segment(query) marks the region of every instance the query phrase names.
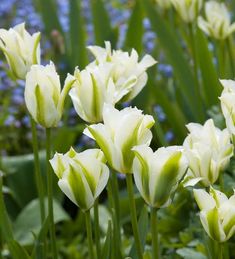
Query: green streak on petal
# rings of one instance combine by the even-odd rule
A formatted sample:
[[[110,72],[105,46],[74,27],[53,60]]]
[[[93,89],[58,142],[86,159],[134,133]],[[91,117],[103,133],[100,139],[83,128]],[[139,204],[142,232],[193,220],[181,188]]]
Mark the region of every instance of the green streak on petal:
[[[36,118],[37,122],[41,124],[41,125],[45,125],[45,122],[43,114],[44,114],[44,107],[45,109],[44,101],[44,97],[42,93],[41,92],[40,86],[37,84],[35,88],[36,107]]]
[[[92,173],[90,173],[82,163],[81,161],[75,159],[74,161],[80,166],[87,181],[93,195],[95,195],[96,185],[95,177],[93,177]],[[97,169],[98,171],[98,168]]]
[[[177,178],[179,171],[179,164],[182,154],[181,152],[176,152],[167,160],[161,171],[157,182],[155,188],[154,199],[153,203],[158,207],[160,207],[166,203],[169,198],[170,195],[173,187],[177,184]]]
[[[235,226],[235,217],[231,217],[229,221],[228,221],[226,225],[223,226],[224,231],[226,235],[227,236],[232,228]]]
[[[109,146],[108,145],[106,139],[104,139],[104,137],[91,127],[88,126],[88,129],[95,139],[97,143],[103,152],[106,158],[110,165],[112,165],[112,153]]]
[[[70,164],[70,169],[68,177],[68,181],[71,188],[74,196],[79,207],[80,205],[81,209],[87,209],[86,198],[86,190],[81,176],[79,172],[77,172]]]
[[[100,118],[99,97],[99,90],[95,79],[93,74],[91,74],[92,83],[93,89],[93,93],[92,110],[95,118],[98,122],[101,118]]]
[[[39,33],[35,41],[33,51],[33,60],[32,58],[33,64],[38,64],[37,55],[37,49],[39,45],[41,37],[41,34]]]
[[[208,224],[208,229],[209,233],[208,233],[211,237],[213,239],[217,241],[221,241],[221,236],[219,228],[219,218],[218,211],[216,207],[213,208],[215,209],[210,210],[207,214],[206,216]]]

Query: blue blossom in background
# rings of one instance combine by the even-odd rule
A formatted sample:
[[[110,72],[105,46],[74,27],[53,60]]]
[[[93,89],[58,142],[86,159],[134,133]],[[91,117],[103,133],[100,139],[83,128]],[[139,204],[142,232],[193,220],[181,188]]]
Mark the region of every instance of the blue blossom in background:
[[[170,78],[173,76],[173,71],[172,66],[171,66],[167,64],[160,64],[162,63],[158,64],[158,71],[164,75],[165,77]]]

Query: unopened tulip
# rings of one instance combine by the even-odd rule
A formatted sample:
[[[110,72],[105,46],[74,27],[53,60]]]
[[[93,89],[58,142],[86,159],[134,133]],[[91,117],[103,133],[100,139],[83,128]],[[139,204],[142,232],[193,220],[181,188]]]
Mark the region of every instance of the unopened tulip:
[[[108,103],[114,106],[119,100],[129,92],[136,83],[136,76],[131,77],[123,84],[122,89],[114,84],[112,76],[113,64],[106,62],[92,67],[88,67],[81,71],[76,68],[74,74],[76,81],[73,86],[69,93],[76,111],[81,118],[87,122],[91,123],[95,123],[103,121],[103,109],[104,103]]]
[[[220,3],[216,1],[209,1],[205,3],[205,9],[206,19],[199,17],[198,22],[198,26],[208,35],[212,37],[217,39],[222,40],[226,38],[232,33],[235,31],[235,23],[231,24],[231,18],[229,12],[226,7],[224,3]]]
[[[96,140],[97,144],[99,145],[105,156],[110,166],[117,171],[121,173],[131,173],[131,170],[134,157],[134,153],[132,150],[133,147],[137,145],[145,144],[149,145],[152,138],[152,134],[150,130],[154,123],[153,117],[149,115],[143,115],[141,110],[134,108],[129,107],[119,111],[109,104],[104,104],[103,115],[104,123],[94,124],[86,128],[84,132],[87,135]]]
[[[204,0],[171,0],[172,3],[178,13],[183,21],[187,23],[192,23],[197,17],[202,7],[203,1]]]
[[[40,33],[38,32],[31,35],[25,30],[25,25],[26,24],[22,23],[8,30],[0,29],[0,48],[3,52],[6,58],[11,70],[12,74],[18,79],[25,79],[26,74],[30,69],[33,64],[40,64]]]
[[[233,138],[233,142],[234,141],[235,133],[235,81],[233,80],[220,80],[220,81],[224,88],[220,97],[222,111],[226,122],[226,126]]]
[[[157,63],[150,55],[145,55],[140,62],[139,60],[138,53],[133,49],[130,54],[121,50],[111,50],[111,46],[110,42],[105,42],[105,49],[98,46],[92,46],[88,47],[91,52],[95,57],[97,59],[88,66],[91,67],[95,66],[98,64],[105,63],[107,62],[112,64],[113,68],[111,74],[112,79],[115,85],[117,90],[122,89],[125,85],[129,87],[128,82],[133,80],[135,78],[136,81],[128,91],[125,96],[122,100],[124,101],[128,101],[134,98],[143,88],[146,84],[147,80],[147,75],[146,70],[150,67]]]
[[[133,148],[135,154],[135,158],[133,164],[133,171],[135,183],[141,195],[147,204],[153,207],[158,208],[168,206],[171,202],[172,196],[175,192],[179,182],[182,178],[186,171],[188,165],[187,161],[182,152],[182,147],[178,146],[164,147],[158,149],[157,151],[153,152],[151,148],[145,145],[141,145]]]
[[[55,127],[57,126],[62,116],[63,107],[65,98],[68,92],[75,80],[73,76],[69,75],[66,78],[63,90],[61,92],[61,86],[59,76],[56,71],[53,63],[51,62],[50,64],[45,66],[39,65],[33,65],[30,70],[27,74],[26,78],[25,95],[25,100],[27,108],[29,112],[35,121],[41,125],[46,128]]]
[[[80,153],[76,153],[71,147],[70,151],[65,154],[60,154],[56,153],[53,158],[50,162],[55,173],[59,179],[58,184],[60,188],[70,200],[78,206],[84,211],[89,210],[93,206],[96,199],[104,189],[108,181],[109,175],[109,170],[105,163],[105,159],[102,151],[98,149],[92,149],[86,150]]]
[[[199,189],[193,189],[195,198],[200,210],[200,219],[203,226],[207,234],[214,240],[218,242],[225,242],[233,236],[235,232],[235,193],[228,199],[226,195],[223,193],[214,189],[211,186],[209,195],[205,190]]]
[[[185,154],[189,162],[189,171],[187,177],[189,181],[186,182],[185,185],[194,185],[199,182],[206,187],[211,185],[216,182],[219,176],[228,165],[231,158],[233,154],[233,146],[230,140],[230,135],[227,129],[221,130],[219,128],[215,127],[212,119],[208,119],[204,125],[193,123],[188,124],[187,127],[190,133],[186,138],[183,145],[185,150]]]

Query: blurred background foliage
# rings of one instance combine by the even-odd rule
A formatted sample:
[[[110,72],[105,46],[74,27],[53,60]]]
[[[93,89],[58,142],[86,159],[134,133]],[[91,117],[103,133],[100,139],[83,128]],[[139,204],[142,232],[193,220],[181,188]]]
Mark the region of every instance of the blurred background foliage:
[[[161,10],[153,0],[0,0],[0,28],[8,28],[22,22],[26,22],[26,27],[30,32],[41,31],[42,37],[41,44],[43,65],[51,59],[55,64],[63,82],[67,73],[73,73],[74,67],[83,68],[92,60],[85,46],[96,45],[104,46],[104,40],[111,41],[113,49],[119,48],[129,51],[134,47],[141,56],[149,52],[159,63],[148,71],[149,78],[146,87],[130,104],[137,107],[154,116],[156,124],[153,130],[154,137],[152,144],[153,148],[182,143],[187,133],[185,126],[188,122],[203,122],[211,116],[217,126],[223,128],[224,124],[220,109],[218,97],[222,89],[218,78],[234,79],[234,65],[235,53],[234,36],[227,39],[222,48],[220,42],[208,38],[197,27],[196,22],[190,27],[183,23],[173,9]],[[2,53],[0,59],[0,146],[1,156],[0,167],[4,174],[3,190],[7,208],[12,221],[14,238],[30,252],[33,247],[33,241],[39,237],[40,223],[36,186],[35,188],[30,124],[24,102],[24,81],[14,81],[9,77],[8,68]],[[200,226],[199,218],[195,216],[197,209],[192,197],[191,190],[180,188],[172,205],[168,208],[160,211],[159,221],[163,258],[207,258],[207,250],[211,246]],[[77,208],[59,192],[55,182],[55,217],[59,251],[62,258],[87,258],[87,248],[84,227],[84,218]],[[56,151],[65,152],[72,146],[79,150],[95,146],[94,142],[82,135],[85,124],[76,114],[68,97],[61,125],[53,133],[53,146]],[[119,181],[123,235],[122,248],[124,254],[131,250],[134,259],[136,253],[131,234],[130,221],[125,186],[121,175]],[[139,222],[142,240],[146,245],[146,258],[150,258],[151,235],[148,231],[148,223],[147,209],[136,192],[137,204],[140,215]],[[106,246],[110,245],[110,236],[105,237],[110,231],[109,220],[110,214],[106,206],[106,193],[102,193],[100,211],[102,235]],[[233,161],[224,176],[226,189],[231,191],[234,186],[235,165]],[[40,139],[40,154],[42,169],[45,165],[44,134],[42,128],[38,127],[38,135]],[[10,258],[8,248],[0,241],[3,258]],[[225,1],[233,16],[235,12],[235,0]],[[231,258],[235,258],[234,239],[229,243]],[[198,67],[195,72],[194,58],[196,58]],[[224,65],[221,69],[221,61]]]

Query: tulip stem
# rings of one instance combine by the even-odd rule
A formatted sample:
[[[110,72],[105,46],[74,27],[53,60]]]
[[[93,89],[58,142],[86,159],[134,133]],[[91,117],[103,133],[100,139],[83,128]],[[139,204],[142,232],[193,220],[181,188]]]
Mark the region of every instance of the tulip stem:
[[[43,181],[41,173],[39,156],[38,145],[37,134],[36,130],[36,126],[35,122],[31,116],[30,115],[31,128],[32,134],[33,148],[34,158],[34,162],[35,178],[38,191],[39,200],[40,206],[41,224],[42,225],[45,219],[45,213],[44,194]]]
[[[50,128],[46,128],[46,148],[47,168],[47,182],[48,208],[48,213],[50,224],[50,234],[52,246],[53,259],[57,259],[57,249],[56,245],[55,228],[53,210],[53,190],[52,177],[53,177],[50,163],[49,161],[51,157],[51,132]]]
[[[114,172],[112,172],[111,175],[111,180],[112,192],[113,196],[114,206],[116,221],[116,226],[117,230],[116,231],[117,237],[117,241],[120,245],[121,240],[121,236],[120,231],[121,230],[120,223],[120,206],[118,192],[118,185],[117,174]]]
[[[228,38],[226,41],[228,52],[230,63],[232,75],[232,78],[234,78],[235,67],[234,65],[233,48],[232,48],[230,39]]]
[[[92,232],[91,221],[90,214],[90,210],[89,210],[85,212],[86,227],[87,233],[88,245],[89,251],[89,255],[90,259],[94,259],[95,258],[94,255],[93,247]]]
[[[131,220],[134,237],[135,242],[138,256],[139,259],[143,259],[142,247],[141,244],[140,237],[138,229],[137,215],[136,211],[136,207],[135,203],[133,185],[132,178],[132,174],[126,174],[127,189],[128,193],[130,209]]]
[[[157,208],[155,208],[151,207],[151,225],[152,241],[152,253],[153,259],[158,259],[160,258],[159,253],[159,240],[158,236],[157,219]]]
[[[100,234],[99,217],[99,199],[97,198],[94,205],[94,215],[95,231],[95,238],[96,246],[97,258],[101,258],[101,251],[100,238]]]
[[[223,259],[223,243],[218,243],[218,251],[219,249],[218,254],[218,259]]]
[[[224,185],[223,172],[220,172],[219,179],[220,191],[223,192],[224,190]]]

